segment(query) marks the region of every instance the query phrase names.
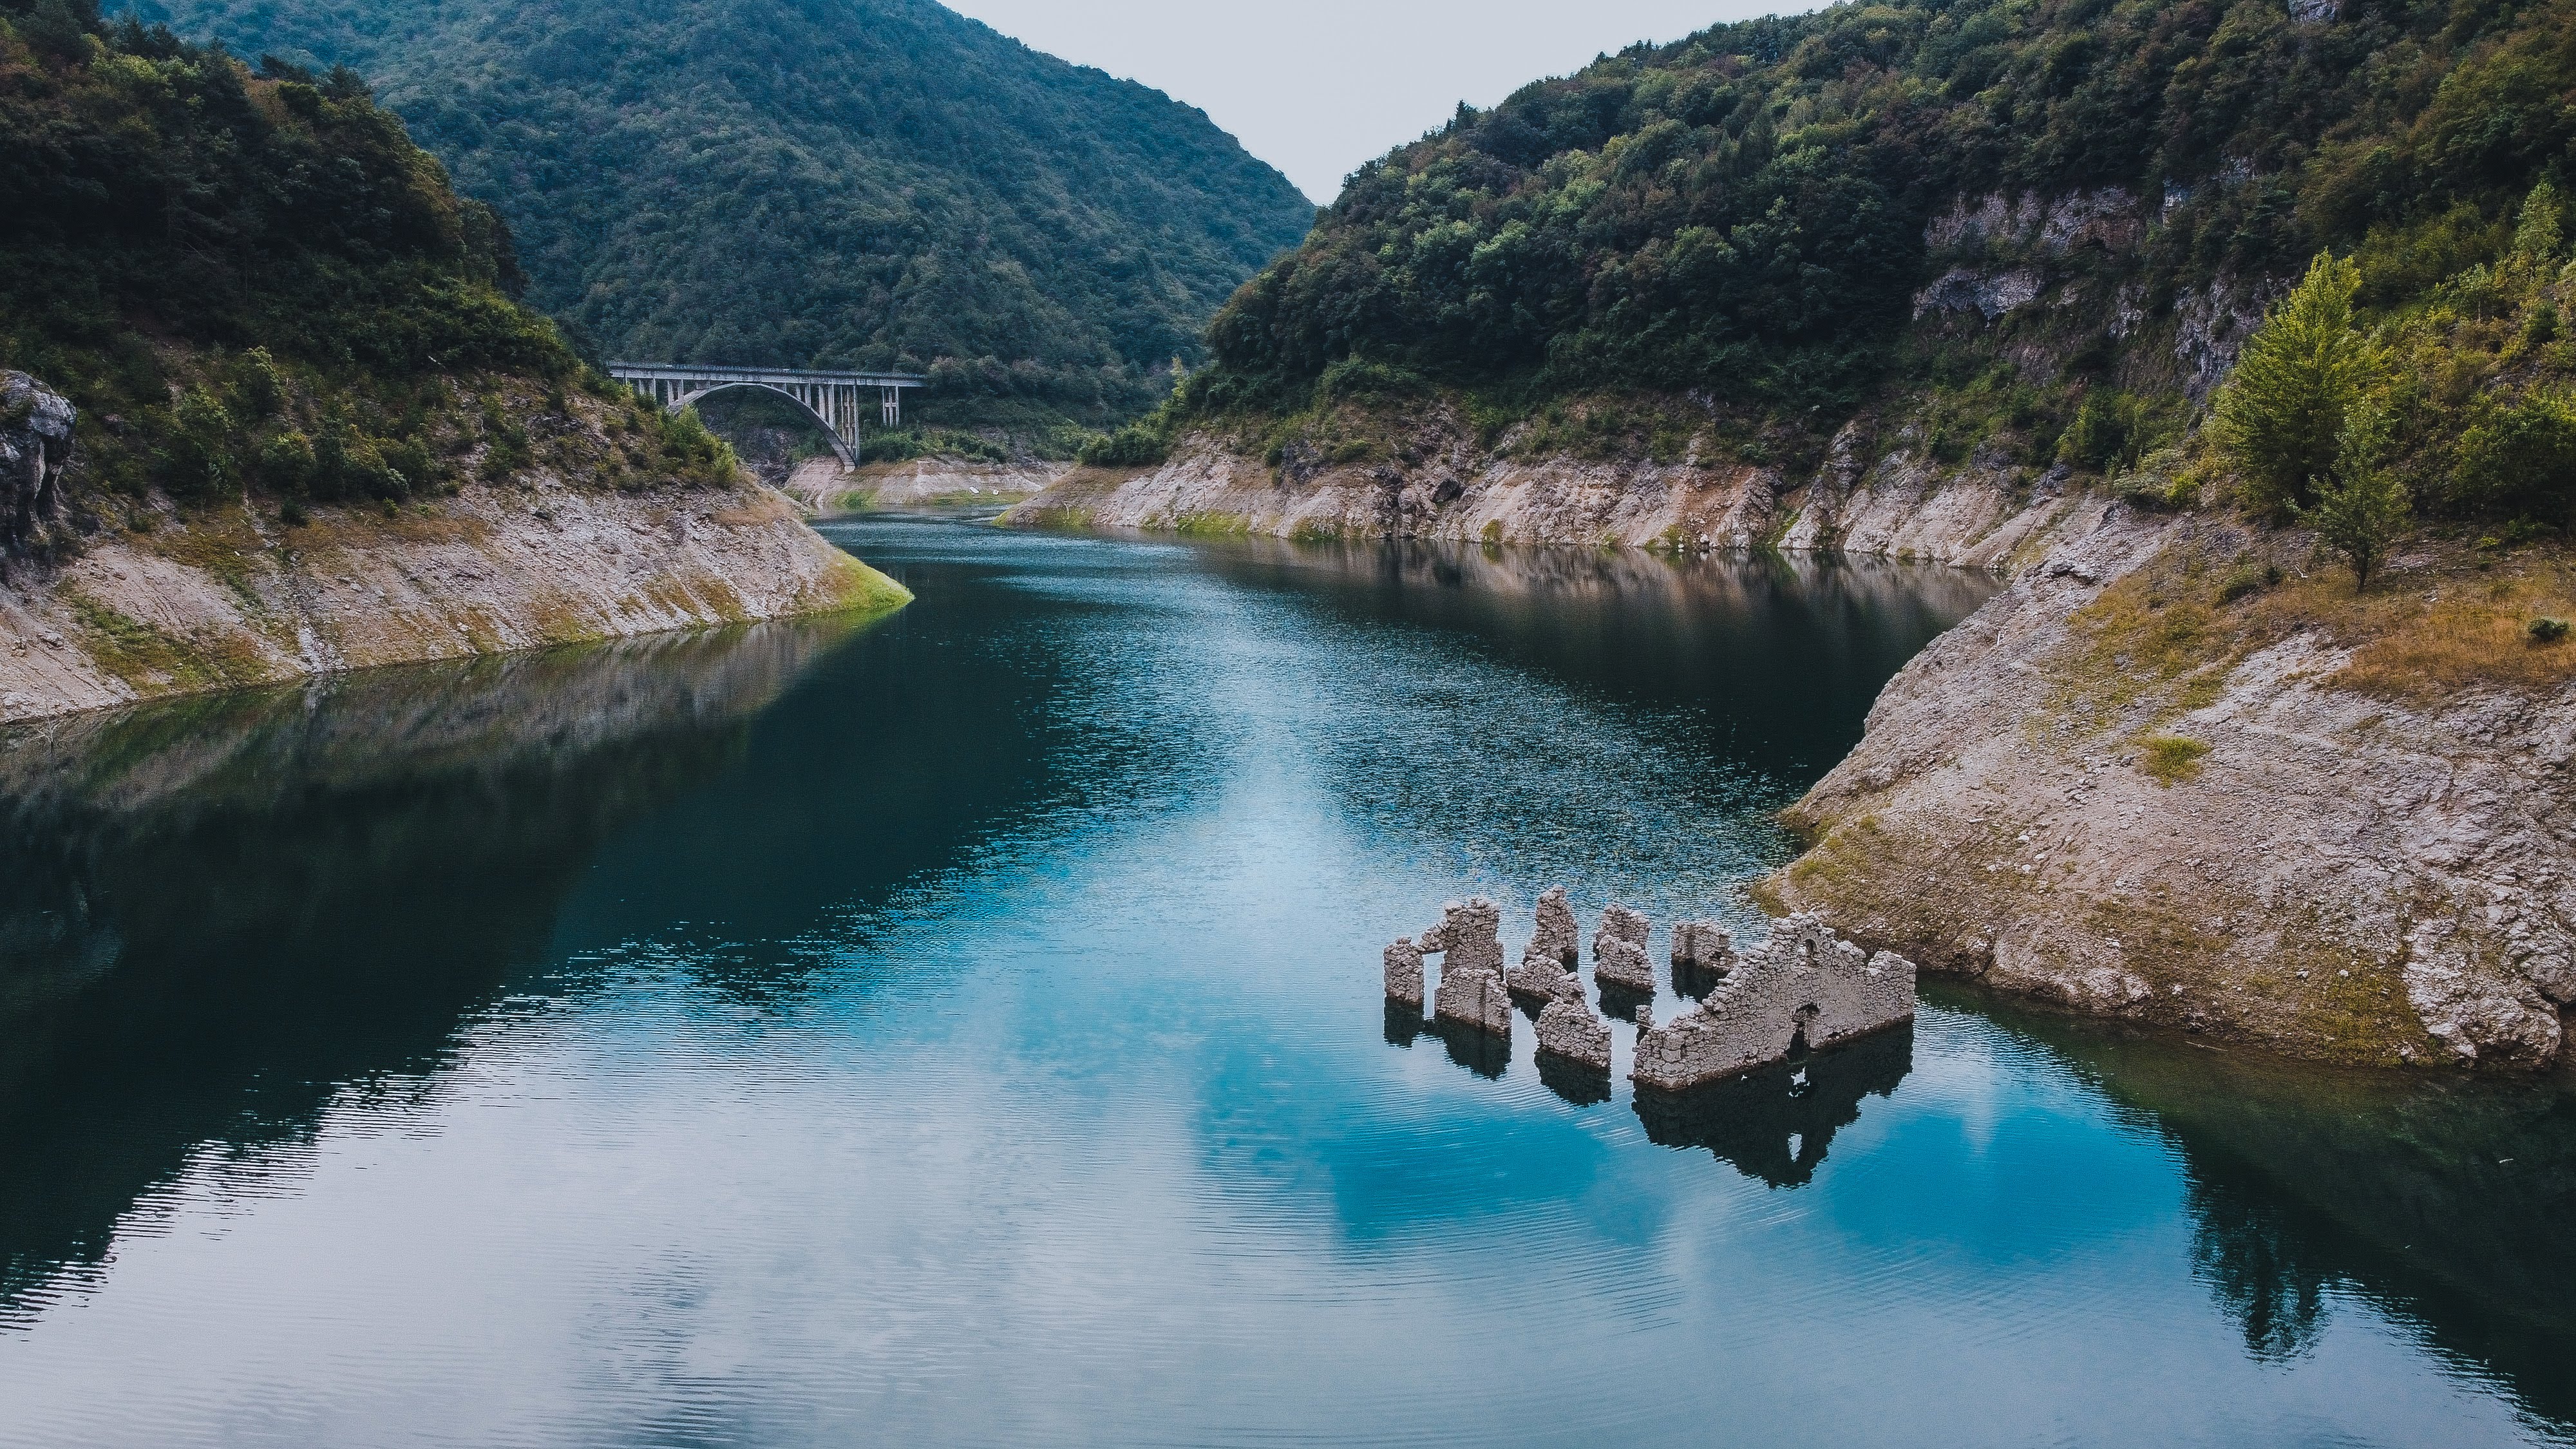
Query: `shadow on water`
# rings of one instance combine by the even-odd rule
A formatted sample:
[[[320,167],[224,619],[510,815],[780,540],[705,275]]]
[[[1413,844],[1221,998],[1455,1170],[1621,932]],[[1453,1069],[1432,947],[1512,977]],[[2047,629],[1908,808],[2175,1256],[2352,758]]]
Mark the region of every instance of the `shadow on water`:
[[[1573,1106],[1590,1106],[1610,1101],[1613,1095],[1610,1070],[1578,1063],[1547,1053],[1540,1053],[1535,1059],[1538,1079],[1555,1095]]]
[[[2331,1294],[2357,1294],[2423,1329],[2444,1352],[2505,1379],[2531,1409],[2562,1425],[2576,1418],[2576,1232],[2576,1081],[2328,1070],[2154,1037],[2134,1037],[1964,996],[1957,999],[2044,1043],[2177,1150],[2185,1167],[2197,1273],[2258,1360],[2297,1360],[2316,1344]],[[1955,987],[1926,992],[1949,1001]]]
[[[1858,1120],[1865,1097],[1892,1095],[1912,1066],[1914,1031],[1909,1026],[1877,1034],[1849,1045],[1682,1092],[1638,1091],[1633,1105],[1649,1140],[1668,1147],[1706,1150],[1741,1173],[1776,1188],[1806,1185],[1823,1161],[1835,1132]]]
[[[1804,789],[1858,743],[1862,719],[1886,680],[1932,638],[1995,592],[1996,580],[1967,571],[1885,561],[1774,554],[1669,557],[1632,550],[1489,548],[1431,541],[1302,543],[1271,538],[1214,542],[1200,551],[1208,569],[1242,586],[1295,592],[1353,623],[1397,623],[1440,631],[1493,660],[1556,680],[1594,697],[1698,712],[1710,743]]]
[[[402,1096],[443,1063],[459,1025],[513,993],[583,990],[581,955],[632,940],[697,934],[758,944],[752,951],[692,953],[685,967],[703,988],[760,1000],[797,990],[814,966],[789,943],[834,915],[944,869],[1049,795],[1047,753],[1031,698],[1058,686],[1044,658],[1016,672],[908,668],[954,642],[896,619],[812,620],[331,678],[300,688],[230,694],[50,722],[0,734],[0,997],[0,1310],[99,1257],[125,1211],[205,1149],[240,1162],[305,1139],[340,1091]]]
[[[0,737],[0,877],[12,885],[0,922],[0,1186],[0,1305],[104,1249],[121,1214],[207,1142],[238,1159],[304,1136],[333,1092],[353,1081],[399,1093],[389,1079],[434,1068],[458,1023],[544,960],[556,909],[601,839],[729,762],[746,721],[849,632],[846,624],[808,622],[331,678],[299,688],[221,696],[29,726]]]

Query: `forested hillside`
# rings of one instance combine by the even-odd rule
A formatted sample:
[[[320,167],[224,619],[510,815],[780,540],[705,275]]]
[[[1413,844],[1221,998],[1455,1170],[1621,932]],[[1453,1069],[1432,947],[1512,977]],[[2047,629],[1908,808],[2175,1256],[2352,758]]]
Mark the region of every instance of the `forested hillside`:
[[[603,353],[651,358],[931,371],[953,416],[958,398],[1017,399],[1095,423],[1128,414],[1162,394],[1175,355],[1196,361],[1205,319],[1237,284],[1305,234],[1314,208],[1197,111],[1154,91],[1039,54],[926,0],[679,0],[645,7],[600,0],[143,0],[135,13],[248,55],[355,68],[454,173],[461,192],[497,207],[516,232],[533,303],[576,324]]]
[[[1947,463],[1978,449],[2126,473],[2190,429],[2253,320],[2327,249],[2345,258],[2341,327],[2367,361],[2385,454],[2398,458],[2419,502],[2561,522],[2576,484],[2536,482],[2554,457],[2576,464],[2575,362],[2561,324],[2565,176],[2576,154],[2576,5],[2475,0],[1894,0],[1719,27],[1667,47],[1639,47],[1521,91],[1361,170],[1303,247],[1242,288],[1211,327],[1215,366],[1195,376],[1174,417],[1322,418],[1348,400],[1437,387],[1459,390],[1491,433],[1533,417],[1525,447],[1619,434],[1635,447],[1677,446],[1697,429],[1750,460],[1813,464],[1834,431],[1863,409],[1916,428]],[[1272,450],[1365,451],[1331,427],[1272,423]],[[1149,428],[1122,439],[1117,457],[1152,457],[1161,439]],[[2189,492],[2207,477],[2169,466],[2157,487]],[[2307,451],[2334,453],[2339,404]]]
[[[455,196],[438,162],[415,147],[353,74],[262,68],[57,0],[0,0],[0,293],[0,363],[59,391],[79,410],[79,463],[70,492],[8,540],[18,552],[55,556],[75,546],[74,525],[150,524],[156,499],[187,506],[259,493],[295,512],[306,502],[393,502],[447,492],[478,474],[493,480],[586,441],[569,426],[531,437],[528,412],[567,413],[581,383],[579,363],[549,322],[511,299],[520,281],[506,229],[487,206]],[[626,445],[565,462],[594,483],[733,482],[733,465],[694,420],[657,418],[595,377],[591,407],[628,420]]]

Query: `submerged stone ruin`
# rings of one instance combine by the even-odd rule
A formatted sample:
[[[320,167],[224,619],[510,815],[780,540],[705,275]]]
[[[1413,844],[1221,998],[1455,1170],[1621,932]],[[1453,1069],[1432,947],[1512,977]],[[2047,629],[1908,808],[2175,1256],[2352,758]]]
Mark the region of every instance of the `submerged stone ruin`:
[[[1410,938],[1399,938],[1383,952],[1385,995],[1390,1002],[1410,1005],[1417,1013],[1425,1002],[1425,966],[1423,949]]]
[[[1632,1079],[1643,1087],[1677,1091],[1783,1060],[1799,1048],[1819,1050],[1913,1021],[1916,965],[1885,950],[1873,957],[1834,936],[1817,916],[1802,913],[1777,924],[1767,942],[1741,958],[1696,1010],[1685,1012],[1666,1025],[1640,1032]]]
[[[1643,913],[1615,904],[1608,906],[1593,942],[1596,979],[1602,984],[1650,994],[1656,987],[1647,946],[1651,923]]]
[[[1503,952],[1499,937],[1500,911],[1495,902],[1480,896],[1462,904],[1453,902],[1444,907],[1443,922],[1415,939],[1416,957],[1437,953],[1443,957],[1434,1009],[1434,1018],[1508,1037],[1511,1012],[1509,993],[1502,976]]]
[[[1713,923],[1689,920],[1675,925],[1671,957],[1677,991],[1705,999],[1659,1027],[1649,1005],[1655,985],[1647,944],[1651,924],[1641,912],[1612,904],[1593,940],[1596,984],[1605,992],[1648,997],[1633,1010],[1639,1036],[1632,1078],[1641,1088],[1675,1092],[1784,1061],[1801,1049],[1819,1051],[1913,1021],[1915,964],[1884,950],[1874,957],[1833,935],[1815,915],[1798,915],[1779,922],[1765,943],[1739,957],[1728,932]],[[1535,937],[1506,975],[1497,904],[1483,897],[1446,905],[1440,925],[1384,949],[1384,977],[1391,1024],[1401,1015],[1418,1026],[1425,997],[1426,956],[1441,956],[1434,1021],[1509,1040],[1513,992],[1545,1002],[1535,1021],[1542,1060],[1606,1074],[1611,1066],[1611,1029],[1588,997],[1579,974],[1578,928],[1560,887],[1539,898]]]
[[[1519,961],[1506,975],[1506,985],[1513,992],[1544,999],[1555,997],[1562,982],[1573,978],[1580,961],[1579,929],[1561,886],[1544,892],[1537,902],[1535,934]]]
[[[1675,924],[1670,959],[1676,993],[1703,999],[1729,974],[1737,962],[1730,934],[1715,923],[1686,921]]]
[[[1611,1066],[1611,1034],[1606,1021],[1592,1008],[1574,971],[1563,971],[1559,991],[1551,997],[1537,1020],[1538,1051],[1545,1056],[1554,1056],[1607,1074]]]

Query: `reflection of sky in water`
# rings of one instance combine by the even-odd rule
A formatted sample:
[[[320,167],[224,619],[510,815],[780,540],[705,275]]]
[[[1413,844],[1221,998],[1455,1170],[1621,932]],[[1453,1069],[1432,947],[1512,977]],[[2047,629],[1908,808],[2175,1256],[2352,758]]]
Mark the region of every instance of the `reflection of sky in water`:
[[[1573,1106],[1538,1078],[1525,1020],[1498,1079],[1461,1068],[1435,1036],[1389,1044],[1376,949],[1470,889],[1501,895],[1516,947],[1538,888],[1568,882],[1587,932],[1604,900],[1747,919],[1736,887],[1783,851],[1767,815],[1848,743],[1877,680],[1973,597],[1952,576],[1571,562],[1101,543],[890,524],[857,535],[923,593],[919,608],[817,662],[724,751],[570,853],[527,964],[458,1013],[434,1072],[335,1076],[308,1130],[207,1141],[123,1214],[105,1260],[67,1265],[0,1325],[0,1442],[1243,1442],[2509,1442],[2541,1431],[2401,1311],[2336,1280],[2294,1352],[2259,1357],[2200,1271],[2186,1160],[2150,1113],[2116,1102],[2062,1049],[1963,1008],[1928,1007],[1910,1043],[1844,1074],[1760,1085],[1698,1127],[1715,1148],[1653,1145],[1621,1076],[1608,1102]]]

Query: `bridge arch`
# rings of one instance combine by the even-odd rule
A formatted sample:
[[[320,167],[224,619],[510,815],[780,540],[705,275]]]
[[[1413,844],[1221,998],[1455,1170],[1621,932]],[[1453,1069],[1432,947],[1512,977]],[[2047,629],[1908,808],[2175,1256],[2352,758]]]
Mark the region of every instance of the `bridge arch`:
[[[830,420],[796,392],[767,382],[743,381],[739,382],[720,382],[680,396],[670,404],[670,409],[675,412],[695,406],[703,398],[722,392],[739,389],[761,390],[788,400],[821,430],[844,468],[855,469],[858,464],[856,451]]]
[[[622,362],[610,362],[609,375],[632,386],[640,396],[676,412],[714,393],[741,386],[785,396],[823,429],[844,467],[856,466],[868,393],[873,392],[884,427],[900,426],[902,391],[922,387],[927,379],[914,374],[821,372],[807,370]]]

